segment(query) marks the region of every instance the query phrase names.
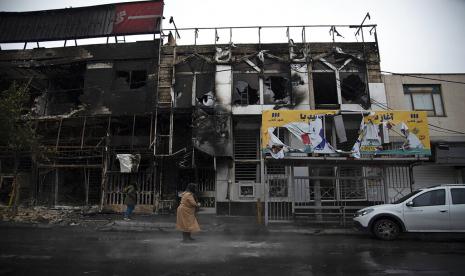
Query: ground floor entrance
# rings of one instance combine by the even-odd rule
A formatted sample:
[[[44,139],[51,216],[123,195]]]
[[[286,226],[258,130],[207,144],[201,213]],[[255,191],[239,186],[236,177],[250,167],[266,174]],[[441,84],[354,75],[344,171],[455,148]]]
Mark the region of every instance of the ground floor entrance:
[[[264,178],[265,190],[265,221],[270,222],[288,221],[302,219],[320,223],[337,223],[344,225],[351,219],[355,211],[367,206],[392,202],[411,191],[411,171],[408,165],[401,166],[389,165],[341,165],[337,164],[323,165],[309,163],[303,164],[286,166],[282,173],[276,174],[272,164],[266,166]]]

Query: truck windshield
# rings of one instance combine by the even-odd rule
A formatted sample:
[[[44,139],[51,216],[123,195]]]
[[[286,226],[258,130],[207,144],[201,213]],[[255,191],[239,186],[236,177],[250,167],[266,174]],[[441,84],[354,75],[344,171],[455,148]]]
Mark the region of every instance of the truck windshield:
[[[414,191],[408,194],[393,202],[391,203],[393,204],[397,204],[401,203],[412,196],[420,192],[422,190],[417,190],[415,191]]]

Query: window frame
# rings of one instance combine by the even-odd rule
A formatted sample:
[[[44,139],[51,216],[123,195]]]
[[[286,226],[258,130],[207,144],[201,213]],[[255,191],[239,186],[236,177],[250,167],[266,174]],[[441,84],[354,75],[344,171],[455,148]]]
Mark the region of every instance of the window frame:
[[[341,76],[348,73],[362,74],[364,78],[366,86],[365,90],[369,99],[370,95],[368,83],[368,72],[365,65],[357,68],[353,67],[356,62],[353,58],[349,58],[341,65],[334,64],[329,60],[325,58],[321,58],[312,62],[312,67],[319,65],[317,69],[313,69],[308,73],[311,73],[312,82],[313,82],[313,75],[316,73],[330,73],[334,74],[335,78],[335,86],[337,95],[337,104],[320,104],[323,105],[338,105],[340,109],[344,105],[353,104],[358,105],[362,105],[359,103],[348,103],[347,100],[343,96],[341,85],[343,80]],[[316,102],[316,97],[315,86],[313,83],[312,87],[315,100],[315,106],[319,106]],[[368,103],[368,108],[362,107],[367,110],[371,108],[371,100]],[[324,107],[320,108],[316,107],[316,109],[325,109]]]
[[[461,190],[465,191],[465,188],[452,188],[450,189],[451,195],[451,205],[464,205],[465,203],[465,202],[462,203],[458,202],[460,203],[455,203],[454,201],[454,197],[453,190]]]
[[[438,189],[430,190],[415,196],[415,197],[410,200],[410,201],[414,203],[413,207],[425,207],[442,206],[446,206],[447,204],[447,202],[446,189],[442,188],[440,189]],[[419,205],[415,204],[415,200],[429,193],[433,193],[436,192],[442,192],[444,197],[444,202],[443,204],[425,205]],[[431,197],[430,198],[431,200]]]
[[[428,117],[447,117],[442,93],[442,89],[441,84],[403,84],[403,88],[404,96],[409,96],[409,104],[410,104],[409,108],[414,111],[426,111]],[[425,109],[419,109],[415,108],[414,100],[413,98],[413,94],[424,94],[429,95],[433,106],[433,110]],[[435,94],[439,96],[441,103],[442,115],[438,115],[438,108],[435,103],[434,96]],[[421,87],[431,88],[431,92],[412,92],[409,88],[423,88]],[[434,114],[428,114],[431,110]]]

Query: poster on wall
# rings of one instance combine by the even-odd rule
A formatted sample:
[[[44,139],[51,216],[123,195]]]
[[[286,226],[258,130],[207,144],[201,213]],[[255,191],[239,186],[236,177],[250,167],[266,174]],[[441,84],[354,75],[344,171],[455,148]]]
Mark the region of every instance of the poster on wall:
[[[372,114],[363,117],[360,125],[359,136],[352,149],[352,156],[359,159],[362,154],[381,155],[431,155],[431,151],[428,126],[426,111],[377,111]],[[400,137],[403,141],[401,145],[388,147],[388,145],[392,136]]]
[[[303,110],[299,111],[293,110],[269,110],[262,113],[262,149],[265,153],[269,153],[275,158],[279,159],[284,157],[286,153],[291,152],[309,153],[330,154],[336,152],[332,145],[327,141],[325,133],[325,117],[328,115],[334,115],[338,112],[335,110]],[[286,145],[279,136],[280,128],[284,128],[300,142],[298,146],[294,146]]]
[[[427,117],[426,111],[387,111],[365,112],[361,117],[361,121],[357,139],[353,143],[352,151],[340,151],[330,144],[325,134],[326,120],[342,113],[338,110],[269,110],[262,113],[261,146],[263,153],[269,153],[274,159],[280,159],[285,157],[287,153],[314,153],[318,154],[359,158],[363,155],[367,156],[384,155],[420,155],[427,156],[431,154]],[[283,129],[294,139],[290,139],[299,143],[284,143]],[[391,139],[395,137],[396,141],[403,141],[400,143],[391,143]]]

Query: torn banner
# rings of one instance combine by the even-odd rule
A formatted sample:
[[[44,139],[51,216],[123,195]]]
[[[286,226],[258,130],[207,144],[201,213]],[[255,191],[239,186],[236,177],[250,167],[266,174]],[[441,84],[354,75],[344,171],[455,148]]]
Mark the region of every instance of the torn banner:
[[[360,158],[362,154],[391,155],[431,155],[430,144],[426,112],[420,111],[381,111],[364,117],[361,123],[358,138],[352,149],[352,156],[356,158]],[[385,145],[390,142],[389,135],[401,137],[404,141],[401,147],[390,149],[386,149]]]
[[[333,148],[324,137],[324,118],[328,115],[333,116],[341,112],[337,110],[267,110],[262,113],[262,126],[261,135],[262,139],[261,148],[265,153],[272,153],[273,158],[283,158],[286,153],[290,152],[332,154],[349,154],[353,157],[360,158],[362,154],[373,155],[431,155],[427,116],[426,112],[420,111],[380,111],[372,112],[367,116],[363,116],[358,138],[353,147],[351,152],[345,152]],[[281,127],[285,129],[300,142],[300,146],[285,144],[277,137]],[[400,137],[404,141],[401,147],[392,148],[391,137]]]
[[[327,154],[335,153],[335,151],[325,138],[324,123],[324,116],[329,114],[333,115],[337,111],[313,110],[299,111],[281,110],[279,111],[273,110],[263,112],[262,123],[263,138],[262,143],[262,148],[264,152],[269,153],[275,158],[283,158],[286,152],[314,153]],[[277,127],[281,127],[286,129],[300,142],[298,146],[292,146],[284,144],[277,136]]]
[[[139,165],[141,157],[140,154],[134,154],[136,155],[130,154],[117,154],[116,156],[120,163],[120,172],[123,173],[130,173],[137,172],[138,170]]]

